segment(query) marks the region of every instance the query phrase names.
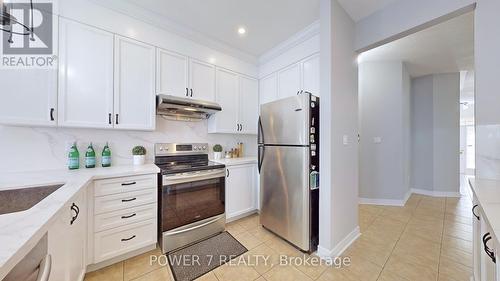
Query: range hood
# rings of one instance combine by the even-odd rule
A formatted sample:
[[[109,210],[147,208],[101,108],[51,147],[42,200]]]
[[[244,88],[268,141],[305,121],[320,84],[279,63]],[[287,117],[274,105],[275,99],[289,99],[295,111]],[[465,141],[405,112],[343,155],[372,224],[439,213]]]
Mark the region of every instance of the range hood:
[[[175,120],[186,121],[195,121],[200,120],[207,119],[213,114],[222,110],[219,104],[212,102],[197,100],[189,98],[186,98],[169,95],[159,94],[157,97],[157,115],[165,116],[169,119]]]

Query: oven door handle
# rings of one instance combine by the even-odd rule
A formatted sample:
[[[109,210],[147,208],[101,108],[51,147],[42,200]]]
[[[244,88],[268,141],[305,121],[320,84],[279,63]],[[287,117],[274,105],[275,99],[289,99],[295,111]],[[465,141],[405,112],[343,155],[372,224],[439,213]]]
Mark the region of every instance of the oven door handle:
[[[199,225],[186,229],[184,229],[172,232],[169,232],[168,235],[174,235],[179,234],[190,231],[200,228],[204,227],[205,226],[213,223],[221,219],[220,218],[219,216],[215,218],[214,219]]]
[[[192,181],[198,179],[208,179],[220,177],[224,177],[224,173],[225,169],[221,169],[208,173],[201,173],[184,175],[174,176],[164,176],[164,181],[169,182],[174,181],[181,181],[183,182],[188,181]],[[164,183],[165,186],[165,182]]]

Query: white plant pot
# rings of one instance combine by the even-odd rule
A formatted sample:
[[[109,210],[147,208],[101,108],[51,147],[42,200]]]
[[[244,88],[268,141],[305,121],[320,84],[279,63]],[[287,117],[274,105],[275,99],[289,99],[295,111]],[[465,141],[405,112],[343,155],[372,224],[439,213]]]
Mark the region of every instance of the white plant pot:
[[[133,155],[133,164],[136,165],[144,165],[145,163],[145,155]]]
[[[222,159],[222,152],[214,152],[214,159],[217,160]]]

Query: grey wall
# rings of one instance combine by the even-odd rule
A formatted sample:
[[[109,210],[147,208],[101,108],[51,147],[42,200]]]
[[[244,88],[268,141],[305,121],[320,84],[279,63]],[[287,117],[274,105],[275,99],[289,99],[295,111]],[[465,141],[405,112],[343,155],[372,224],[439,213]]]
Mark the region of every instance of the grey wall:
[[[460,77],[459,72],[450,74],[439,74],[426,76],[413,79],[412,84],[412,116],[411,120],[412,130],[411,184],[412,188],[421,189],[433,192],[455,193],[459,191],[459,136],[460,132],[459,123],[460,118],[459,109]]]
[[[360,145],[360,197],[364,199],[397,200],[403,200],[409,191],[410,125],[410,78],[402,62],[365,62],[359,65],[359,129],[361,138]],[[382,139],[379,144],[374,138]]]
[[[358,176],[357,109],[358,84],[356,59],[357,55],[354,51],[354,22],[336,0],[321,0],[320,4],[321,30],[321,107],[321,142],[320,173],[321,177],[320,200],[320,222],[318,255],[323,256],[339,256],[343,250],[359,234],[358,221]],[[348,139],[348,144],[343,143],[344,136]]]

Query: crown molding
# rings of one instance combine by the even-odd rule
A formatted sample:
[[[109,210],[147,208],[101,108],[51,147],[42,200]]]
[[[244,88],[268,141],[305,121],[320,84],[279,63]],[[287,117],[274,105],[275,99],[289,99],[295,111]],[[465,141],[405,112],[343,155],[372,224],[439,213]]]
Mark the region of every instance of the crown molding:
[[[259,65],[261,65],[272,60],[282,54],[286,51],[302,43],[316,35],[320,33],[320,20],[316,20],[316,21],[300,31],[296,33],[286,40],[277,45],[270,50],[265,53],[258,58]]]
[[[174,33],[187,39],[242,60],[248,63],[258,65],[258,57],[231,46],[225,43],[205,35],[197,31],[177,23],[155,12],[138,6],[132,3],[128,3],[124,1],[108,0],[89,0],[90,2],[141,21],[167,31]]]

